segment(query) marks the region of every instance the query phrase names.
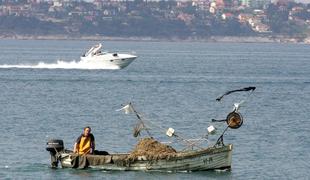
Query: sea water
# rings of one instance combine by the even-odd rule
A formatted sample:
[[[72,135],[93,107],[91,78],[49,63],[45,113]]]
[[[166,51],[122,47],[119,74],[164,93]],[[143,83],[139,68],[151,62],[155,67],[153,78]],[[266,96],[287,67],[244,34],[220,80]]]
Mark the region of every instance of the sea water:
[[[125,52],[134,53],[139,57],[124,70],[104,70],[96,68],[86,68],[79,64],[79,57],[91,46],[99,42],[89,41],[69,41],[51,40],[41,41],[19,40],[0,40],[0,101],[1,105],[0,112],[1,133],[0,140],[1,157],[0,164],[0,179],[172,179],[309,179],[310,159],[310,123],[309,119],[310,103],[310,46],[305,44],[241,43],[162,42],[110,41],[103,42],[104,48],[112,52]],[[49,168],[50,158],[45,148],[48,139],[55,138],[64,140],[65,148],[72,149],[74,142],[85,126],[91,126],[96,139],[96,148],[110,152],[130,152],[138,141],[133,136],[133,128],[137,122],[135,116],[125,114],[117,110],[127,103],[132,102],[145,119],[153,123],[150,131],[154,137],[163,142],[171,142],[171,146],[180,149],[184,148],[184,144],[165,136],[165,129],[172,128],[184,139],[198,139],[206,136],[208,126],[212,125],[216,127],[217,132],[200,145],[210,147],[223,131],[226,123],[212,123],[210,119],[225,119],[235,103],[246,100],[240,110],[244,118],[244,124],[238,129],[228,129],[224,136],[224,143],[234,145],[231,171],[215,171],[184,173],[152,172],[120,172],[95,170],[55,169]],[[226,96],[220,103],[214,100],[227,91],[255,85],[257,89],[252,93],[240,92]],[[144,131],[141,136],[147,136]]]

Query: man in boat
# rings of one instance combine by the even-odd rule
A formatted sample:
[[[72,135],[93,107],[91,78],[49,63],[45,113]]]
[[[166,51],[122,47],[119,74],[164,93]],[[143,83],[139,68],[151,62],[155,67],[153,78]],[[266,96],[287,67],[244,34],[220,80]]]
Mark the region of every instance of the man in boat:
[[[91,132],[91,128],[88,126],[84,128],[83,132],[77,139],[74,145],[74,149],[73,151],[74,153],[78,153],[79,155],[88,154],[93,154],[95,149],[95,139],[92,133]]]

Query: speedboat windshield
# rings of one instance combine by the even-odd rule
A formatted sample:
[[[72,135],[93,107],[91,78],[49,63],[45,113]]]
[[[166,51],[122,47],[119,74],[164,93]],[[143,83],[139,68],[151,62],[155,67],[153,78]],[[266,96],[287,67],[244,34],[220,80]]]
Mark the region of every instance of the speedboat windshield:
[[[99,54],[100,52],[100,48],[101,50],[102,44],[100,43],[92,47],[85,53],[85,57],[91,55]]]

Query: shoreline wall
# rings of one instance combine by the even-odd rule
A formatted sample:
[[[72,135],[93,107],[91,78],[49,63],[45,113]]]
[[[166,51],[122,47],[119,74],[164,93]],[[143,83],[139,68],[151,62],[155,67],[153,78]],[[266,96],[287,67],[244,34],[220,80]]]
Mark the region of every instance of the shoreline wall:
[[[205,38],[201,38],[193,37],[185,38],[183,39],[174,37],[170,38],[164,38],[142,37],[119,37],[97,36],[81,36],[59,35],[44,35],[46,36],[40,35],[10,35],[12,36],[4,35],[0,35],[0,39],[4,39],[27,40],[76,40],[99,41],[109,40],[114,41],[159,41],[192,42],[219,42],[224,43],[222,42],[232,43],[236,42],[237,43],[301,43],[310,44],[310,37],[305,38],[303,39],[291,37],[281,36],[264,36],[266,37],[260,36],[213,36]]]

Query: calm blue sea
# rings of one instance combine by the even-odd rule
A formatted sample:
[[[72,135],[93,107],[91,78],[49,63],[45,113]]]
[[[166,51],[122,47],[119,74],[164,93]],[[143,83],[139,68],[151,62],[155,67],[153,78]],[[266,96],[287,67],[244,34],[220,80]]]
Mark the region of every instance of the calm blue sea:
[[[222,43],[106,41],[103,46],[111,51],[136,53],[139,57],[124,70],[91,70],[75,68],[81,54],[88,48],[98,42],[90,41],[60,41],[0,40],[0,123],[1,127],[0,146],[1,151],[0,170],[0,179],[178,179],[309,179],[310,145],[310,46],[301,44],[245,43]],[[91,126],[96,139],[97,149],[113,152],[127,152],[132,150],[137,141],[132,135],[132,128],[137,121],[134,116],[115,111],[128,102],[133,102],[137,110],[143,114],[145,118],[164,128],[173,127],[183,138],[199,138],[206,134],[208,125],[214,125],[218,131],[205,145],[212,145],[213,141],[222,131],[225,124],[211,122],[212,118],[223,119],[232,108],[232,104],[246,98],[246,102],[240,110],[244,117],[244,125],[238,129],[229,129],[224,138],[225,142],[234,144],[232,168],[231,172],[221,172],[217,171],[182,173],[128,172],[108,172],[97,170],[49,169],[50,155],[45,149],[46,141],[51,138],[63,139],[67,148],[71,148],[85,125]],[[227,90],[242,88],[255,85],[257,89],[253,94],[243,93],[236,93],[226,97],[219,103],[214,100]],[[153,135],[161,141],[172,142],[172,147],[183,148],[179,144],[165,136],[165,132],[152,127]]]

